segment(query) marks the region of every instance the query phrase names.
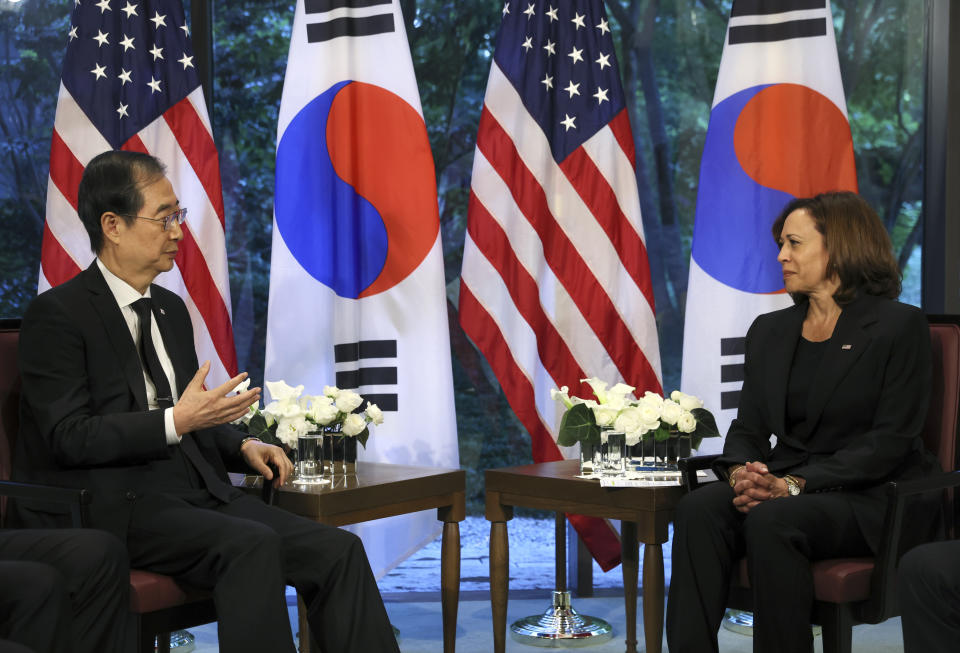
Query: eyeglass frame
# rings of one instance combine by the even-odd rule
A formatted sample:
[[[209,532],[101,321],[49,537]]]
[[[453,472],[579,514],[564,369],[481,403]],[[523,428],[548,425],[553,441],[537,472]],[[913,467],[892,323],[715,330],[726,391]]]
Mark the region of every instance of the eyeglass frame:
[[[168,215],[160,218],[154,218],[135,215],[117,214],[123,217],[134,219],[141,219],[156,222],[163,222],[163,231],[168,231],[175,219],[180,226],[186,221],[187,207],[181,207]]]

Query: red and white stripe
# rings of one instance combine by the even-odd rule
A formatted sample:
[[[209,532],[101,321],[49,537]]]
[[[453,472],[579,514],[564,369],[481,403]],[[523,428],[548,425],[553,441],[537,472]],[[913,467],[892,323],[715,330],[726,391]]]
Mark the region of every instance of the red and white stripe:
[[[633,166],[634,155],[631,131],[625,110],[559,165],[553,160],[545,134],[524,108],[514,87],[494,62],[491,68],[475,153],[460,296],[460,320],[465,331],[491,364],[512,408],[531,435],[534,460],[541,462],[563,458],[555,439],[561,411],[549,394],[550,388],[568,385],[572,394],[589,398],[591,391],[580,379],[595,376],[611,382],[624,381],[642,391],[662,392],[653,294]],[[613,566],[619,556],[618,544],[593,521],[574,522],[600,564]]]
[[[231,308],[226,249],[224,214],[218,158],[202,93],[200,87],[128,140],[121,149],[151,153],[163,162],[181,205],[190,209],[174,270],[159,276],[156,282],[179,294],[185,300],[193,325],[196,350],[200,361],[211,360],[211,370],[207,380],[208,388],[219,384],[238,373],[231,321]],[[85,165],[95,156],[111,148],[73,99],[65,87],[61,85],[52,140],[48,186],[46,222],[43,235],[39,292],[68,280],[92,262],[94,255],[90,248],[89,239],[77,213],[77,190]]]

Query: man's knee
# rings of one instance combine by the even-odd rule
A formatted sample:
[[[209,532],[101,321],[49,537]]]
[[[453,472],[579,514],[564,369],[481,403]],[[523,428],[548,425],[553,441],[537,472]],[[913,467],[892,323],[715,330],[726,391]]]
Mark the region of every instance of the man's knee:
[[[23,609],[37,608],[41,609],[49,603],[58,604],[60,595],[66,594],[66,583],[64,577],[53,567],[47,564],[33,561],[10,561],[0,563],[0,583],[7,598],[15,599],[16,603]]]
[[[905,553],[898,566],[898,582],[901,598],[907,602],[912,599],[935,603],[939,603],[950,590],[960,585],[960,578],[950,578],[951,572],[941,564],[940,558],[944,552],[951,556],[960,554],[960,542],[950,548],[950,542],[940,542],[916,547]]]
[[[70,568],[89,575],[97,575],[107,579],[114,579],[118,582],[127,583],[129,578],[128,554],[125,547],[121,541],[113,535],[105,531],[89,529],[72,531],[70,537],[73,544],[70,554],[65,562]]]

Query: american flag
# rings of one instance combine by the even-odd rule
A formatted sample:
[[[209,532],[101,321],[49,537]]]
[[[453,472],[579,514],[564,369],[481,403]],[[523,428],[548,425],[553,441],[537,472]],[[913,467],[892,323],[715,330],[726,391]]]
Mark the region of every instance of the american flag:
[[[613,383],[621,380],[643,391],[661,392],[660,365],[653,296],[634,171],[634,146],[609,25],[601,0],[578,0],[574,2],[510,0],[503,5],[501,27],[488,82],[475,153],[460,295],[460,319],[464,330],[488,359],[515,413],[531,435],[534,460],[541,462],[562,459],[555,437],[561,412],[549,396],[550,387],[568,385],[572,394],[591,398],[591,390],[579,381],[593,375]],[[604,570],[619,561],[619,545],[610,526],[592,518],[570,518]]]
[[[86,162],[105,150],[120,149],[150,153],[163,161],[181,204],[190,210],[174,270],[159,276],[157,282],[182,295],[192,318],[198,355],[212,362],[208,383],[219,383],[236,374],[237,364],[231,322],[223,206],[218,158],[190,43],[181,0],[76,0],[66,37],[67,44],[52,140],[46,216],[41,252],[40,291],[67,281],[93,260],[88,238],[77,214],[77,189]]]

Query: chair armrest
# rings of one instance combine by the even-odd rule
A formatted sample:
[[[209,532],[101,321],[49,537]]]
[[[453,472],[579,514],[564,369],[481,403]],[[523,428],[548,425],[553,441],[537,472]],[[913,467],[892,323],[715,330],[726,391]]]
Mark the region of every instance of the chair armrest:
[[[941,491],[960,486],[960,472],[955,471],[932,476],[904,481],[892,481],[885,484],[887,503],[882,530],[883,536],[877,553],[875,571],[871,580],[871,598],[861,609],[861,619],[868,623],[876,623],[896,613],[896,569],[903,552],[900,546],[903,533],[903,520],[906,509],[906,499],[919,494]]]
[[[274,504],[276,493],[272,481],[268,481],[266,478],[262,478],[261,498],[265,504],[270,505]],[[278,468],[272,463],[267,463],[275,477],[278,473]]]
[[[937,490],[942,490],[960,486],[960,471],[954,471],[923,478],[901,481],[890,482],[886,484],[886,491],[889,499],[895,500],[901,497],[905,497]]]
[[[86,489],[67,488],[8,481],[0,481],[0,496],[31,499],[54,503],[64,504],[69,508],[73,527],[79,528],[85,526],[87,522],[87,511],[92,497]]]
[[[696,471],[710,469],[714,461],[721,456],[718,454],[709,454],[685,458],[678,459],[678,468],[680,471],[684,485],[691,491],[700,486]]]

